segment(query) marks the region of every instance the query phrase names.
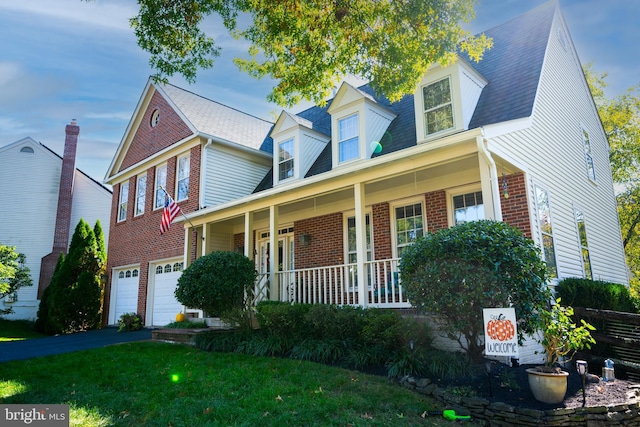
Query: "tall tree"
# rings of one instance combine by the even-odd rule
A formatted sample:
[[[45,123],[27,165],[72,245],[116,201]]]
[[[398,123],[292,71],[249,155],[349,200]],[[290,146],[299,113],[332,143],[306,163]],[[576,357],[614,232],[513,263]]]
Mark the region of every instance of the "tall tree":
[[[32,281],[29,268],[25,266],[26,258],[24,254],[17,252],[15,247],[0,244],[0,300],[11,294],[15,293],[20,287],[32,285]],[[0,315],[13,313],[13,308],[0,309]]]
[[[39,329],[49,333],[71,333],[95,328],[100,326],[103,294],[102,279],[106,259],[100,248],[104,248],[104,242],[98,243],[94,231],[84,219],[80,219],[73,234],[67,255],[60,258],[50,284],[43,295],[37,323]],[[101,240],[104,240],[101,227],[95,224]]]
[[[225,28],[235,37],[250,42],[249,57],[234,60],[240,69],[257,78],[269,76],[278,82],[267,99],[283,106],[293,106],[303,98],[322,105],[334,86],[350,74],[369,80],[378,92],[393,101],[412,91],[431,63],[447,63],[453,58],[457,49],[467,52],[472,59],[479,60],[483,51],[491,46],[491,41],[484,36],[474,37],[461,28],[464,22],[469,22],[474,16],[473,6],[476,0],[316,0],[282,1],[256,0],[139,0],[139,14],[131,20],[139,46],[151,54],[150,64],[156,71],[156,79],[163,80],[177,73],[183,75],[189,83],[195,80],[198,68],[210,68],[220,53],[220,47],[202,29],[203,19],[210,15],[219,15]],[[239,24],[249,21],[242,29]]]
[[[640,291],[640,141],[640,85],[631,87],[623,94],[613,98],[606,98],[605,92],[607,73],[596,73],[591,62],[584,67],[586,77],[596,104],[610,147],[610,161],[617,197],[618,210],[624,247],[628,265],[632,275],[631,280],[632,291],[638,296]]]

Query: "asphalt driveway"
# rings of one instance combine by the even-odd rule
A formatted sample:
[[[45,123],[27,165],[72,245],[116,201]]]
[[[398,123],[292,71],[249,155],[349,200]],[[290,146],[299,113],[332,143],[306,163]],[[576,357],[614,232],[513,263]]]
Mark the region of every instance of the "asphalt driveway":
[[[18,341],[13,341],[0,343],[0,363],[15,360],[23,360],[38,357],[104,347],[115,344],[138,341],[151,340],[151,329],[143,329],[138,331],[117,333],[118,327],[106,327],[106,328],[84,332]]]

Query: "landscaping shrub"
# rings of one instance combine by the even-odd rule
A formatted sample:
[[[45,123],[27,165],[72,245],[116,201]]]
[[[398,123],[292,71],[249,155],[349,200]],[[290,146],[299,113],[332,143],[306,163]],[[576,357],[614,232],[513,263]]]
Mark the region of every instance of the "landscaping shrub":
[[[179,322],[177,321],[169,323],[163,328],[176,329],[193,329],[208,328],[206,321],[198,321],[184,320],[186,321]]]
[[[621,284],[582,278],[565,278],[560,281],[556,288],[556,296],[562,299],[563,304],[575,307],[580,307],[635,313],[640,313],[640,301],[632,297],[628,287]]]
[[[525,335],[535,332],[537,311],[548,303],[549,296],[546,290],[547,269],[534,242],[515,228],[503,222],[483,220],[464,223],[426,235],[407,248],[403,254],[400,263],[402,283],[408,298],[421,311],[437,315],[443,323],[443,330],[449,338],[459,343],[473,362],[481,361],[484,347],[482,339],[483,331],[483,307],[514,307],[519,322],[518,337],[521,342]]]
[[[225,314],[236,311],[233,315],[234,321],[238,320],[237,309],[248,314],[252,311],[247,309],[247,304],[252,297],[252,292],[256,276],[255,266],[252,260],[235,252],[215,251],[197,259],[184,271],[179,279],[175,292],[176,299],[185,306],[204,310],[208,315],[224,318]],[[247,320],[250,326],[250,316]]]
[[[118,332],[127,332],[139,330],[143,327],[141,316],[136,313],[132,312],[130,313],[125,313],[121,315],[118,322],[119,326]]]
[[[305,316],[312,306],[308,304],[291,304],[286,302],[270,301],[262,301],[256,305],[256,317],[260,326],[267,334],[283,336],[289,335],[292,339],[305,339],[308,335],[308,328],[305,320]]]

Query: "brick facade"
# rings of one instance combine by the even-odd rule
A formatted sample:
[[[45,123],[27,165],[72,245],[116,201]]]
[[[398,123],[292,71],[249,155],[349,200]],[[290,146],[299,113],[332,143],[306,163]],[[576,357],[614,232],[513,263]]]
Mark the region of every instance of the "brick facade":
[[[113,189],[109,243],[108,272],[109,278],[105,291],[105,311],[103,317],[105,324],[108,320],[108,309],[110,301],[111,287],[114,280],[112,276],[112,268],[126,265],[139,264],[138,312],[144,319],[146,310],[149,270],[149,263],[158,260],[175,257],[182,257],[184,248],[184,230],[181,224],[176,224],[160,236],[160,228],[162,209],[153,209],[154,200],[155,166],[146,170],[147,178],[145,208],[144,214],[134,217],[134,212],[137,176],[130,177],[126,220],[118,222],[117,214],[121,183],[114,184]],[[177,203],[185,214],[198,209],[199,197],[201,146],[195,146],[190,151],[190,173],[188,199]],[[175,194],[176,156],[167,161],[167,192],[171,195]],[[194,238],[194,245],[199,244]]]
[[[517,228],[528,238],[532,238],[531,222],[529,214],[529,208],[527,198],[527,193],[525,175],[522,173],[515,174],[506,176],[500,179],[501,191],[501,201],[503,221]],[[502,186],[506,180],[508,192],[508,198],[505,198],[504,190]]]
[[[133,138],[129,146],[119,171],[124,170],[156,153],[193,134],[188,126],[158,92],[155,92],[144,114]],[[151,127],[151,118],[154,111],[159,111],[160,119],[156,126]]]
[[[302,234],[306,234],[310,235],[310,242],[308,246],[302,246],[296,242],[294,250],[296,268],[310,268],[314,267],[338,265],[343,263],[344,251],[343,216],[341,212],[339,212],[313,218],[301,220],[294,223],[294,228],[296,237]]]
[[[376,260],[392,259],[392,242],[391,229],[390,210],[389,203],[381,203],[372,206],[372,224],[373,228],[374,256]]]
[[[439,191],[436,191],[425,194],[425,204],[427,227],[427,232],[435,232],[439,230],[449,228],[448,219],[447,206],[446,193],[443,189]]]

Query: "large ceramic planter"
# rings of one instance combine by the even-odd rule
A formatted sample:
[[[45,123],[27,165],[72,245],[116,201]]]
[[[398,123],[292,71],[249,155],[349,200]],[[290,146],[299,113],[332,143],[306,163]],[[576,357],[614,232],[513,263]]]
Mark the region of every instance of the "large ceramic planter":
[[[536,400],[545,403],[553,404],[563,402],[567,388],[567,381],[569,373],[564,371],[557,372],[543,372],[535,368],[530,368],[525,371],[527,371],[530,388]]]

